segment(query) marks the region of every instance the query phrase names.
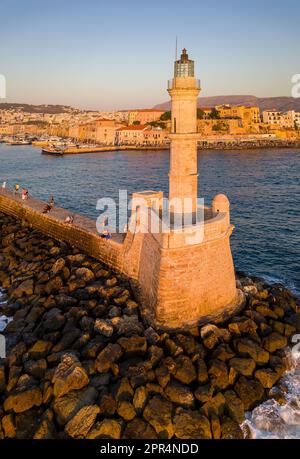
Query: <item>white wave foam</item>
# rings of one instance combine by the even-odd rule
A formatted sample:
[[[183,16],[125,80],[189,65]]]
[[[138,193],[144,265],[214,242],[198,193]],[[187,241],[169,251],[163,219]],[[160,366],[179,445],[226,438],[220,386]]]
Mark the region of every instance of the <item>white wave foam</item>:
[[[11,322],[13,319],[10,317],[4,316],[6,315],[1,315],[0,318],[0,332],[4,331],[9,322]],[[2,300],[4,297],[4,293],[2,289],[0,287],[0,306],[6,303],[6,301]]]
[[[287,404],[281,405],[275,400],[268,400],[257,407],[251,413],[247,413],[244,425],[248,425],[252,433],[253,438],[266,439],[300,439],[300,355],[293,356],[290,352],[288,356],[292,362],[292,366],[291,370],[287,372],[281,380],[286,386],[288,390],[286,394]]]

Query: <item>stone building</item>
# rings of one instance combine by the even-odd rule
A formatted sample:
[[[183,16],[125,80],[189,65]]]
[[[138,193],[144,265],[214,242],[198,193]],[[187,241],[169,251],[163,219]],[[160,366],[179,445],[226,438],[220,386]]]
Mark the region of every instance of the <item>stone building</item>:
[[[221,105],[216,107],[217,112],[218,111],[220,118],[231,119],[241,119],[244,126],[252,124],[256,124],[261,122],[260,111],[259,107],[251,106],[253,107],[248,107],[240,105],[240,106]]]

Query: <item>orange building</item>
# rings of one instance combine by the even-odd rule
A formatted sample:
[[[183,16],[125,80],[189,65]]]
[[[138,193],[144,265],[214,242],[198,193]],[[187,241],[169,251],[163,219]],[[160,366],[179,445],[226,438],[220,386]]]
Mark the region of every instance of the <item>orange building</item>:
[[[70,137],[83,141],[91,142],[99,144],[110,145],[114,145],[116,142],[116,132],[119,127],[124,125],[121,123],[119,123],[114,120],[102,119],[97,120],[81,124],[77,126],[72,126],[69,131],[70,133]]]
[[[157,121],[160,119],[161,115],[165,113],[165,111],[164,110],[152,109],[140,109],[142,110],[137,109],[129,112],[128,121],[131,126],[134,122],[138,122],[142,125],[155,121]]]
[[[124,127],[117,130],[117,137],[116,135],[118,145],[127,145],[144,146],[148,145],[155,146],[166,146],[169,142],[169,131],[165,129],[159,128],[154,128],[148,125],[138,125],[134,126],[130,126]]]

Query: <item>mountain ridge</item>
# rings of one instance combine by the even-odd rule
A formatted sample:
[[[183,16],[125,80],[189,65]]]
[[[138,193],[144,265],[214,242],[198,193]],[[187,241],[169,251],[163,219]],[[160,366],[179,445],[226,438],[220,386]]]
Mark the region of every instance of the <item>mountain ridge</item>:
[[[262,112],[264,110],[269,110],[286,111],[291,110],[300,111],[300,98],[296,99],[292,97],[285,96],[271,97],[258,97],[251,95],[220,95],[222,96],[199,97],[197,103],[198,107],[214,107],[217,105],[222,105],[226,104],[233,105],[258,106]],[[171,103],[172,102],[168,101],[163,103],[155,105],[153,108],[158,109],[169,110],[171,107]]]

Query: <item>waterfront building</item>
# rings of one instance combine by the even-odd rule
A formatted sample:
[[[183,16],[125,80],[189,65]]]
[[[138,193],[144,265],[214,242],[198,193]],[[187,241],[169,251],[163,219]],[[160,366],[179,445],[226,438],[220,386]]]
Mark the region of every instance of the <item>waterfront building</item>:
[[[244,126],[252,124],[256,124],[261,122],[260,111],[259,107],[252,106],[248,107],[242,105],[236,106],[225,105],[221,105],[215,107],[219,114],[220,118],[231,119],[241,119]]]
[[[272,110],[264,110],[262,114],[263,119],[263,123],[271,125],[274,125],[281,126],[282,120],[282,115],[280,111]]]
[[[116,141],[117,145],[140,146],[145,146],[149,145],[156,146],[165,146],[169,144],[169,131],[160,127],[153,127],[150,125],[128,125],[130,126],[123,127],[117,130],[116,135]]]
[[[160,118],[165,112],[164,110],[152,109],[136,109],[138,110],[129,111],[128,117],[128,121],[129,125],[136,123],[143,125],[151,122],[158,121]]]

